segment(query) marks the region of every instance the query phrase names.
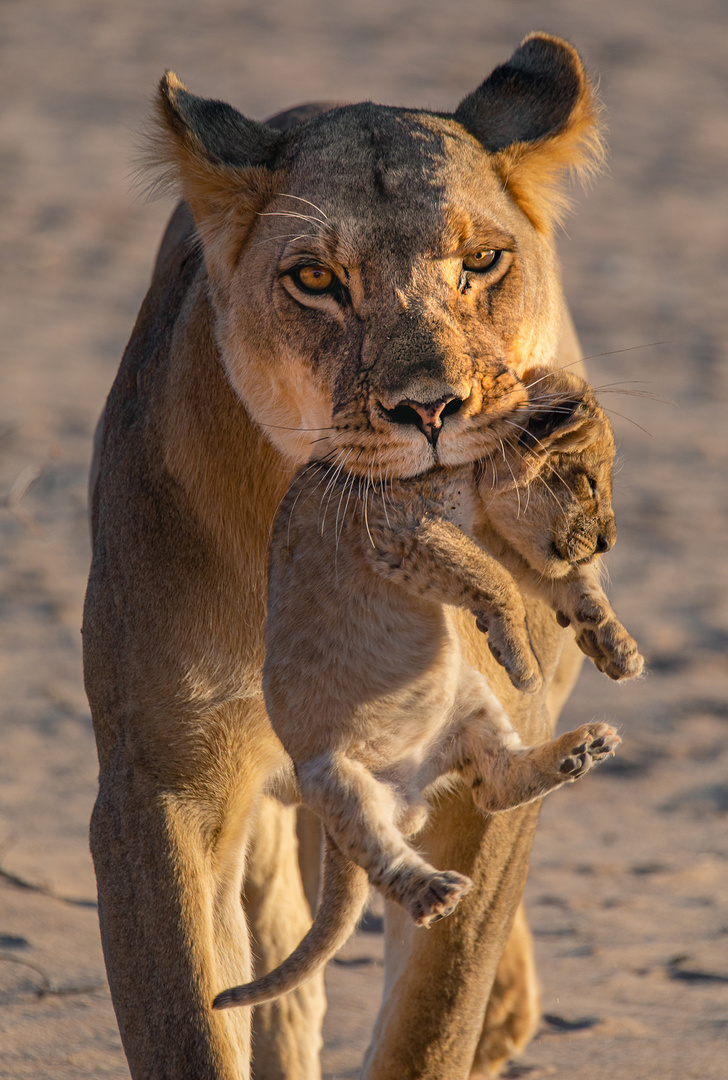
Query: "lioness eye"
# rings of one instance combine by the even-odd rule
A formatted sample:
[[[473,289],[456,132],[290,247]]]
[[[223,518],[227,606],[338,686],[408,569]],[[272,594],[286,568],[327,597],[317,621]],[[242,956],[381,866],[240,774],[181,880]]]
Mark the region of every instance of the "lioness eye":
[[[293,273],[294,278],[298,284],[308,291],[319,293],[324,292],[330,287],[334,280],[333,272],[321,266],[311,265],[307,265],[296,269]]]
[[[491,249],[477,252],[471,255],[466,256],[463,260],[463,266],[465,270],[474,271],[483,271],[492,268],[499,260],[501,252],[496,250]]]
[[[595,496],[597,488],[597,481],[593,478],[587,475],[586,479],[590,494]]]

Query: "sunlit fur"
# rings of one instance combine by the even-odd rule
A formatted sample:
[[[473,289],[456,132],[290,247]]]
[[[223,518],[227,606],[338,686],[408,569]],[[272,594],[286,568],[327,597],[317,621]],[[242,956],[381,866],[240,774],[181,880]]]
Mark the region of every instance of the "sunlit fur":
[[[477,456],[473,440],[490,405],[480,397],[482,383],[506,371],[519,378],[534,363],[553,368],[577,359],[550,229],[551,183],[537,196],[557,156],[566,170],[584,156],[572,137],[593,95],[573,47],[545,35],[527,39],[495,81],[487,79],[451,116],[375,105],[300,107],[264,125],[219,102],[195,97],[170,72],[161,82],[147,159],[161,188],[185,200],[165,235],[151,284],[100,424],[92,490],[93,560],[84,615],[85,674],[99,753],[99,790],[91,830],[105,960],[125,1052],[134,1076],[318,1077],[324,995],[320,977],[272,1006],[220,1015],[209,1006],[220,988],[275,966],[299,941],[311,919],[298,868],[294,810],[270,794],[295,791],[289,763],[266,714],[261,690],[268,546],[274,517],[297,466],[351,467],[350,484],[380,483],[460,464]],[[390,910],[384,1002],[363,1074],[432,1080],[468,1075],[482,1034],[482,1015],[523,888],[538,807],[530,804],[487,822],[459,792],[443,796],[422,841],[436,866],[456,850],[459,872],[476,882],[468,901],[423,942]],[[578,652],[545,606],[527,599],[529,635],[545,681],[535,696],[516,691],[466,612],[453,609],[454,632],[469,664],[483,672],[526,743],[544,742],[576,677]],[[537,1024],[529,938],[517,922],[511,950],[526,956],[509,989],[524,1005],[505,1022],[511,1045],[523,1045]],[[436,443],[390,415],[403,399],[429,403],[449,399],[461,404],[446,416]],[[288,273],[297,260],[330,268],[344,291],[338,296],[302,296]],[[345,416],[362,431],[370,474],[356,476],[355,448],[326,442]],[[492,272],[464,274],[467,256],[492,248],[504,253]],[[507,180],[501,155],[517,143],[531,146]],[[502,1061],[502,1020],[496,1048],[485,1056],[494,1071]],[[539,70],[539,94],[528,94],[534,63]],[[514,104],[511,91],[520,85],[527,96]]]
[[[612,431],[585,380],[559,373],[547,392],[539,387],[547,372],[531,372],[528,387],[499,377],[488,387],[492,423],[480,425],[478,445],[479,466],[441,468],[410,480],[375,481],[371,464],[364,484],[342,464],[317,462],[300,471],[283,501],[271,542],[264,692],[271,723],[293,761],[302,800],[321,818],[328,837],[323,897],[313,928],[285,963],[255,982],[221,992],[216,1008],[257,1004],[293,989],[320,969],[352,932],[366,899],[366,879],[423,927],[451,913],[471,887],[470,879],[450,870],[436,870],[405,839],[423,828],[432,794],[455,772],[470,780],[476,805],[491,813],[522,805],[576,778],[618,745],[619,737],[605,725],[586,726],[538,747],[526,749],[485,679],[466,662],[452,623],[452,606],[470,611],[515,686],[526,692],[538,691],[542,678],[523,622],[518,582],[552,606],[561,620],[579,623],[577,638],[602,669],[620,679],[638,675],[643,663],[631,638],[615,617],[589,566],[597,545],[583,540],[587,521],[599,536],[608,528],[602,506],[611,514],[608,494],[586,501],[581,490],[584,471],[598,456],[600,481],[609,483],[613,453]],[[497,529],[500,510],[519,506],[516,531],[527,536],[545,529],[544,544],[524,545],[535,557],[516,567],[515,578],[473,540],[475,518],[492,491],[485,478],[489,461],[498,499],[489,505],[488,516]],[[553,511],[554,500],[523,507],[514,492],[558,471],[580,514]],[[564,545],[572,550],[558,579],[544,574],[542,550]]]

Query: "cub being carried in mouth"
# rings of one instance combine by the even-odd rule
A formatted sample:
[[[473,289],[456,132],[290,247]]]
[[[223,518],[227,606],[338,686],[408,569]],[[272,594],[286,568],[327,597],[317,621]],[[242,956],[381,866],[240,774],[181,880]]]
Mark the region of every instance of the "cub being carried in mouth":
[[[552,606],[562,626],[573,622],[581,649],[615,680],[639,675],[644,664],[634,641],[617,620],[601,587],[595,559],[612,546],[616,533],[610,498],[614,443],[611,426],[587,382],[570,373],[534,370],[521,382],[503,368],[489,385],[478,464],[435,470],[411,479],[373,479],[371,465],[357,473],[356,441],[346,447],[347,417],[337,417],[336,453],[299,470],[281,506],[271,541],[264,691],[271,722],[294,763],[302,801],[321,817],[326,835],[323,894],[313,927],[290,957],[269,975],[217,995],[215,1008],[257,1003],[279,996],[312,975],[347,940],[361,914],[371,884],[408,910],[418,925],[426,927],[451,912],[473,883],[459,872],[436,870],[406,841],[426,823],[426,802],[443,783],[466,780],[480,809],[492,813],[527,803],[581,776],[617,748],[621,738],[605,723],[590,723],[537,747],[524,746],[483,675],[466,662],[455,627],[456,607],[470,611],[516,688],[531,693],[541,688],[541,674],[528,637],[519,585]]]

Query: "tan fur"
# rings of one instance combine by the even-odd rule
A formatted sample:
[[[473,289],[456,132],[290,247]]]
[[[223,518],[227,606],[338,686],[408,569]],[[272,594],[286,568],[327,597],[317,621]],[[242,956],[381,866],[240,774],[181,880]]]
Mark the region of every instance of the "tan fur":
[[[423,828],[428,804],[451,773],[470,779],[476,804],[492,814],[526,803],[576,778],[617,747],[620,738],[606,725],[588,725],[537,748],[526,749],[488,685],[464,660],[445,605],[469,609],[517,689],[534,693],[542,680],[526,634],[519,591],[507,571],[468,537],[485,504],[494,531],[503,517],[512,542],[528,555],[507,558],[518,582],[554,608],[560,619],[579,618],[581,646],[617,679],[641,673],[642,660],[633,641],[615,617],[592,569],[595,556],[613,543],[614,522],[610,499],[614,444],[611,427],[588,385],[576,375],[531,371],[527,387],[503,372],[490,381],[488,424],[479,430],[478,465],[431,471],[423,477],[374,485],[333,466],[303,467],[282,503],[271,543],[264,690],[271,723],[293,761],[303,801],[323,820],[327,840],[324,890],[314,926],[293,955],[271,973],[247,985],[224,991],[214,1001],[217,1008],[261,1002],[293,989],[331,957],[354,928],[366,899],[365,878],[389,899],[405,906],[417,924],[426,927],[453,911],[472,883],[460,874],[435,870],[404,839]],[[558,494],[548,483],[559,475]]]
[[[289,953],[311,920],[297,868],[293,811],[270,796],[291,790],[290,766],[265,712],[261,688],[267,548],[273,519],[297,466],[321,449],[316,440],[349,416],[351,449],[388,477],[415,476],[434,465],[468,464],[486,405],[487,377],[504,365],[518,376],[534,363],[556,366],[575,358],[562,350],[567,331],[554,247],[504,189],[498,165],[475,121],[362,105],[257,124],[226,107],[191,97],[171,75],[163,82],[157,158],[171,183],[191,200],[195,222],[180,208],[162,245],[156,271],[100,425],[92,504],[93,560],[84,618],[85,671],[99,753],[100,783],[91,829],[105,959],[125,1051],[134,1077],[248,1078],[251,1067],[249,1011],[218,1014],[209,1005],[218,988],[254,974],[247,931],[251,930],[265,971]],[[449,865],[476,883],[468,902],[432,933],[426,948],[389,912],[386,998],[365,1067],[368,1078],[438,1078],[468,1074],[480,1038],[486,1002],[522,889],[537,811],[535,804],[486,819],[456,792],[443,794],[420,840],[432,865]],[[524,695],[512,687],[465,613],[453,614],[453,627],[468,664],[484,672],[526,745],[542,741],[575,676],[575,653],[543,604],[527,599],[529,634],[545,683],[536,695]],[[323,998],[320,980],[255,1013],[257,1076],[316,1080]],[[291,258],[329,266],[352,298],[343,307],[330,296],[301,296],[291,279]],[[392,415],[402,401],[437,402],[461,402],[444,420],[436,451],[419,430]],[[496,275],[459,282],[463,254],[495,247],[504,252]],[[557,51],[551,81],[582,76],[568,46]],[[552,129],[534,105],[540,139]],[[241,907],[246,856],[251,890]],[[275,919],[268,898],[281,898]]]

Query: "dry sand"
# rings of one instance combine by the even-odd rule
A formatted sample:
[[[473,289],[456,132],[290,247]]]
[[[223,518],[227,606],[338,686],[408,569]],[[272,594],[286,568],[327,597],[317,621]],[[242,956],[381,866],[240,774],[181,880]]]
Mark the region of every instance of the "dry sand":
[[[561,244],[567,288],[595,382],[663,394],[677,405],[605,393],[621,442],[615,500],[621,537],[610,559],[613,602],[649,657],[649,676],[641,685],[618,687],[586,669],[562,723],[571,726],[593,717],[617,719],[625,741],[620,755],[596,776],[548,800],[535,846],[527,899],[538,954],[547,1020],[511,1076],[615,1080],[725,1080],[728,1075],[728,686],[727,463],[728,449],[725,293],[728,153],[728,12],[724,0],[497,2],[367,0],[367,4],[260,1],[6,0],[0,7],[0,142],[2,369],[0,404],[0,865],[0,1077],[15,1080],[101,1080],[128,1076],[107,992],[97,930],[86,827],[95,789],[95,752],[80,676],[80,614],[88,557],[85,486],[91,434],[143,293],[169,204],[146,205],[129,187],[134,138],[161,70],[170,65],[198,93],[225,98],[258,119],[290,104],[320,98],[452,107],[532,29],[548,29],[576,42],[600,77],[611,129],[611,170],[579,204]],[[353,1077],[375,1012],[381,972],[381,936],[374,920],[332,968],[325,1068],[330,1077]]]

